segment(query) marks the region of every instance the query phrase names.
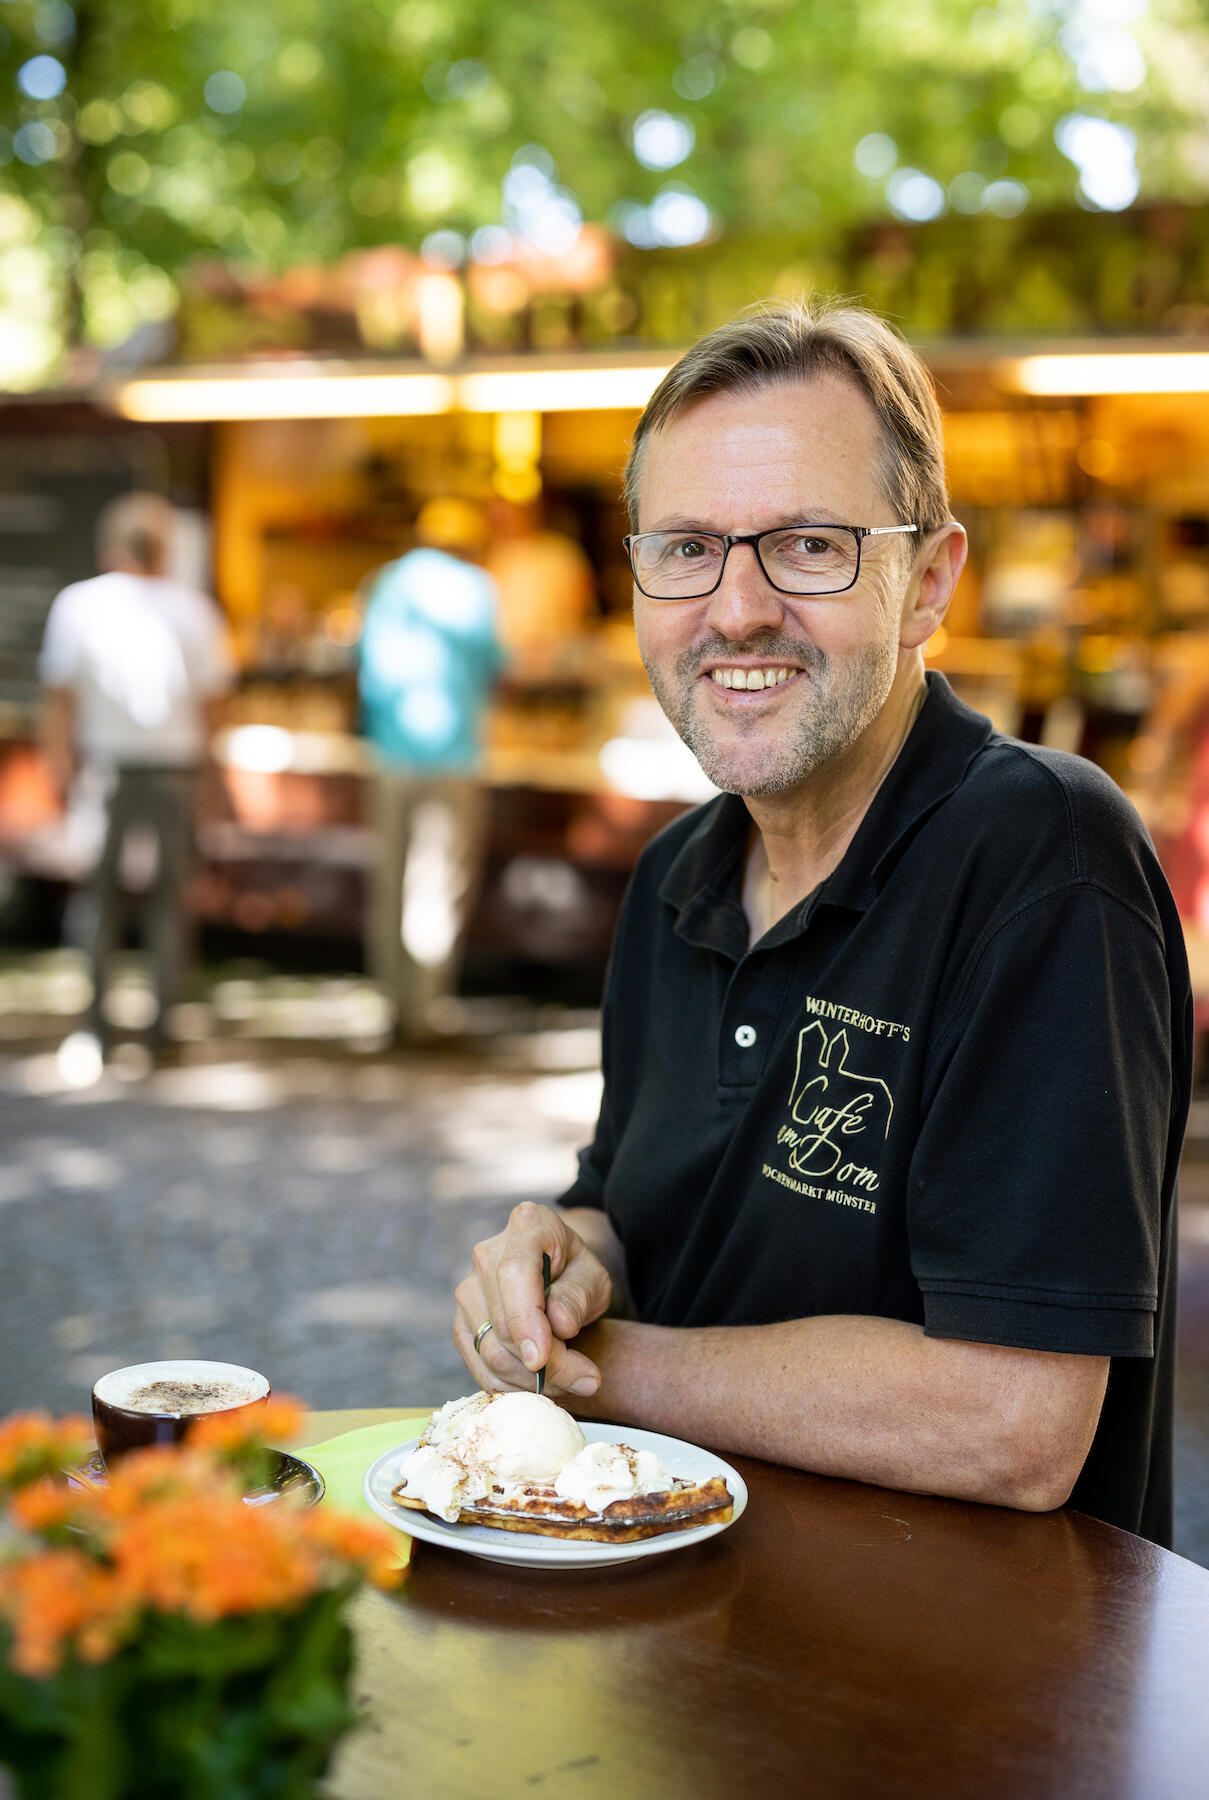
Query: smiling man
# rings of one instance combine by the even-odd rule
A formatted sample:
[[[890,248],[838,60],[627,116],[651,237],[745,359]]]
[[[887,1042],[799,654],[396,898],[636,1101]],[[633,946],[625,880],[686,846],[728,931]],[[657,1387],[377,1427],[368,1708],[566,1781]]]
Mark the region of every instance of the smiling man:
[[[1112,782],[1086,761],[1006,740],[923,666],[922,647],[941,622],[965,560],[965,532],[949,515],[939,414],[925,370],[894,332],[859,308],[763,307],[704,339],[668,374],[639,423],[627,476],[638,642],[655,695],[722,795],[660,834],[640,860],[619,925],[605,1005],[603,1110],[576,1183],[556,1208],[520,1206],[456,1291],[455,1344],[483,1387],[525,1387],[547,1365],[547,1392],[576,1409],[833,1475],[1039,1511],[1072,1501],[1109,1522],[1169,1542],[1175,1178],[1190,1089],[1191,1002],[1178,919],[1143,828]],[[554,1274],[543,1303],[541,1255]]]

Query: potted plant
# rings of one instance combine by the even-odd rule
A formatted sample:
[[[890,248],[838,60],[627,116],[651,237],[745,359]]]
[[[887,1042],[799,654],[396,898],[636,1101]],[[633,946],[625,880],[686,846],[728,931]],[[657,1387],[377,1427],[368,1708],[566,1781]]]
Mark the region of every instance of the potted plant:
[[[86,1420],[19,1414],[0,1425],[0,1752],[24,1800],[296,1800],[309,1795],[354,1716],[348,1699],[352,1639],[343,1615],[347,1599],[366,1578],[386,1586],[399,1578],[387,1528],[281,1500],[257,1507],[243,1502],[261,1451],[249,1431],[277,1441],[294,1434],[298,1405],[274,1402],[258,1415],[226,1415],[200,1421],[182,1444],[138,1451],[115,1463],[106,1481],[85,1485],[66,1476],[92,1449]]]

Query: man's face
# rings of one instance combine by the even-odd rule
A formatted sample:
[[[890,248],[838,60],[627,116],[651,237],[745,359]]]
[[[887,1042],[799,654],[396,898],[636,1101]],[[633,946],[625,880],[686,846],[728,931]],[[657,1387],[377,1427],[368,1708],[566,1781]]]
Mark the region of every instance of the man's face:
[[[876,719],[888,699],[899,663],[899,635],[910,565],[900,537],[864,541],[858,583],[842,595],[798,596],[780,593],[769,584],[750,546],[732,547],[718,591],[695,600],[654,600],[634,590],[635,618],[641,655],[656,697],[716,787],[750,796],[787,792],[849,749]],[[881,437],[874,413],[856,384],[829,372],[806,382],[708,398],[648,440],[640,494],[640,530],[687,529],[739,534],[806,522],[875,526],[899,524],[877,484]],[[722,685],[724,672],[760,670],[767,685],[756,691]]]

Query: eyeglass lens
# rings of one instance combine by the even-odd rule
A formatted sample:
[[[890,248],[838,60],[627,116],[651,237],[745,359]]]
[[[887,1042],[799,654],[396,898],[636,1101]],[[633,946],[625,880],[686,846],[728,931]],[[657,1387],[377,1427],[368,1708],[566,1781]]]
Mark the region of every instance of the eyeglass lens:
[[[847,527],[810,525],[762,535],[755,547],[765,573],[777,588],[793,593],[822,594],[840,591],[853,584],[859,565],[859,537]],[[706,594],[718,584],[727,551],[725,538],[706,533],[659,532],[640,535],[632,544],[634,570],[639,587],[651,597],[690,598]]]

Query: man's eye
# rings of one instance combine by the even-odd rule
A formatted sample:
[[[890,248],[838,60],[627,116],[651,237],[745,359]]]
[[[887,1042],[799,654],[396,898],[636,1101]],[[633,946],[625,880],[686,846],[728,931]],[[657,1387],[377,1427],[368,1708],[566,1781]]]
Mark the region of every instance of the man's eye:
[[[699,559],[708,554],[709,546],[701,540],[687,538],[678,541],[671,546],[671,554],[676,558],[682,560],[690,560]]]

